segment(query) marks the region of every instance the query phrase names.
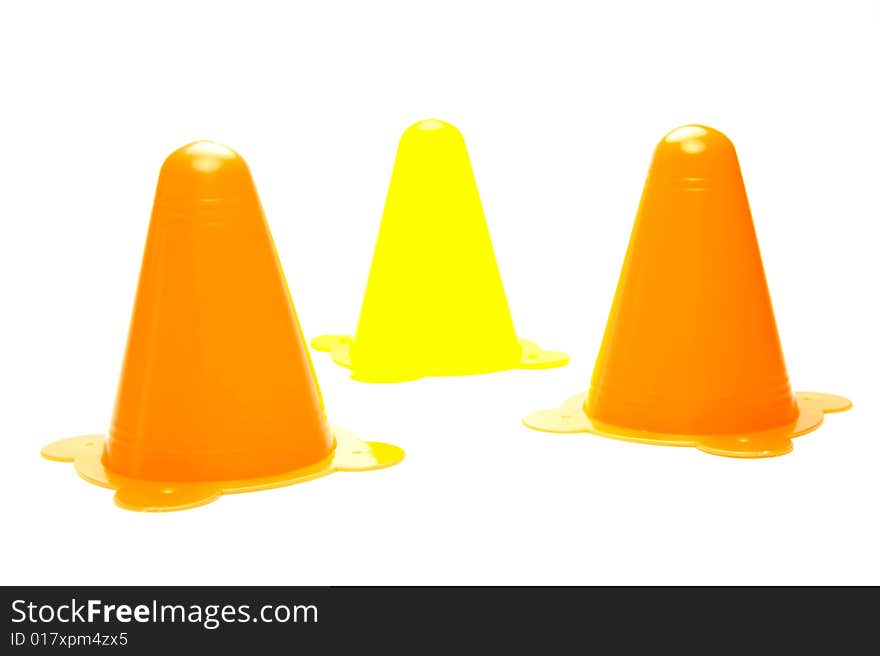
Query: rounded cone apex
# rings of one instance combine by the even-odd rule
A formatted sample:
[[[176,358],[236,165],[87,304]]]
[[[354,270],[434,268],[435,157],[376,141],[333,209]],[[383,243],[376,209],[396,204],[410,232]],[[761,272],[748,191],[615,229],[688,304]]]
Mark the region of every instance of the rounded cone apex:
[[[403,132],[399,145],[398,159],[403,155],[405,159],[422,159],[421,170],[424,175],[426,171],[433,171],[421,184],[430,183],[432,178],[444,178],[447,174],[450,158],[455,163],[453,169],[463,170],[470,167],[464,137],[454,125],[438,119],[426,119],[413,124]]]
[[[161,169],[156,194],[156,208],[160,213],[165,210],[175,213],[197,209],[208,210],[222,203],[252,202],[257,196],[249,169],[243,158],[229,147],[210,141],[198,141],[186,145],[173,152],[164,162]]]
[[[452,133],[462,136],[460,132],[456,127],[449,123],[438,119],[431,118],[419,121],[413,124],[404,132],[404,136],[414,133],[433,133],[434,135],[445,132]]]
[[[677,179],[681,185],[699,190],[715,179],[739,175],[739,166],[735,149],[731,141],[722,132],[703,125],[692,124],[677,128],[666,135],[656,148],[652,165],[652,175],[661,176],[668,179]]]
[[[166,166],[177,166],[185,168],[191,168],[195,171],[202,173],[213,173],[223,166],[231,162],[243,162],[242,158],[232,149],[216,142],[203,140],[190,143],[178,149],[168,156],[164,164]]]
[[[697,154],[715,148],[733,148],[732,142],[721,132],[711,127],[698,124],[689,124],[670,131],[661,141],[660,146],[675,147],[687,154]]]

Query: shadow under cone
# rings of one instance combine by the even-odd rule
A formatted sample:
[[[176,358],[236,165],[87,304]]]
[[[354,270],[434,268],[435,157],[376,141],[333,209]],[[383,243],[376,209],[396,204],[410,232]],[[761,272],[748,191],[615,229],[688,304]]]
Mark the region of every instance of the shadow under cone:
[[[814,393],[795,395],[791,392],[749,206],[734,145],[719,131],[693,124],[675,130],[664,138],[655,151],[588,394],[575,397],[561,410],[540,412],[524,420],[530,427],[557,432],[589,431],[617,438],[663,444],[692,445],[715,454],[746,457],[781,455],[792,449],[791,437],[817,428],[824,413],[847,409],[850,403],[839,397]]]
[[[75,460],[78,471],[87,479],[117,490],[116,501],[125,507],[144,510],[175,509],[206,503],[221,493],[284,485],[343,469],[366,469],[395,464],[403,455],[396,447],[364,443],[327,424],[321,397],[274,245],[247,164],[234,151],[215,143],[197,142],[180,149],[167,158],[160,173],[113,419],[106,442],[100,435],[74,438],[49,445],[42,453],[53,460]]]
[[[400,141],[355,338],[342,335],[329,335],[313,339],[313,348],[331,352],[335,362],[352,369],[353,379],[371,382],[400,382],[428,376],[449,376],[485,373],[517,368],[544,368],[567,364],[566,354],[543,350],[516,335],[464,140],[457,128],[438,120],[426,120],[407,128]]]

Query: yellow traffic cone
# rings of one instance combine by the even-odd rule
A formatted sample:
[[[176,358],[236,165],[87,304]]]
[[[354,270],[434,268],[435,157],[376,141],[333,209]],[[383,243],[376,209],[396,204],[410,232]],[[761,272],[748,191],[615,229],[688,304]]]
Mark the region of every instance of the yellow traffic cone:
[[[353,338],[346,335],[326,335],[312,340],[314,349],[330,352],[336,363],[351,368],[353,379],[369,382],[401,382],[429,376],[454,376],[493,372],[517,368],[535,369],[562,366],[568,362],[568,355],[554,351],[544,351],[531,341],[517,339],[463,136],[453,125],[437,120],[426,120],[409,127],[401,137],[357,330]]]

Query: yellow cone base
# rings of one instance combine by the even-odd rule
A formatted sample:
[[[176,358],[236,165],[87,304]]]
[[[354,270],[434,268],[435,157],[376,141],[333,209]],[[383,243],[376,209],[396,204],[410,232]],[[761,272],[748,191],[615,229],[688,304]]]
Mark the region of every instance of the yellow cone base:
[[[353,338],[348,335],[331,334],[317,337],[311,341],[311,345],[316,351],[328,352],[335,363],[352,370],[351,378],[363,382],[382,383],[405,382],[421,378],[435,376],[439,377],[491,373],[513,369],[545,369],[563,366],[569,363],[569,356],[561,352],[541,349],[536,343],[529,340],[521,339],[520,343],[522,351],[520,361],[506,368],[481,371],[460,371],[429,373],[407,377],[399,377],[392,375],[386,377],[378,376],[374,373],[366,375],[353,369],[350,354]]]
[[[779,429],[748,434],[712,435],[701,436],[664,434],[632,430],[600,423],[590,419],[585,412],[586,393],[581,393],[568,399],[560,408],[539,411],[530,415],[523,420],[526,426],[541,431],[556,433],[580,433],[585,432],[621,440],[659,445],[695,447],[704,452],[728,457],[749,458],[773,457],[789,453],[793,448],[792,438],[815,430],[823,423],[824,414],[848,410],[853,404],[842,396],[811,392],[802,392],[795,395],[800,411],[798,419],[794,424]]]
[[[404,457],[403,449],[384,443],[362,441],[345,429],[334,427],[336,448],[329,457],[309,467],[268,477],[228,481],[170,482],[138,480],[119,475],[106,470],[101,461],[105,438],[101,435],[89,435],[70,438],[51,443],[41,450],[41,455],[50,460],[73,463],[78,474],[87,481],[99,486],[116,490],[114,501],[121,508],[138,511],[168,511],[189,509],[210,503],[223,495],[263,490],[301,483],[339,471],[363,471],[385,468],[399,463]]]

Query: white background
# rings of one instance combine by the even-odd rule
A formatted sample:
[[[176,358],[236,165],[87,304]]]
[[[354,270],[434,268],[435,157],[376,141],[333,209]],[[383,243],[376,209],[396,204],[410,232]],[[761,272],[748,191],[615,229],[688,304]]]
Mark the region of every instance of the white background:
[[[2,525],[0,581],[9,584],[391,584],[880,583],[880,362],[878,358],[878,103],[880,10],[869,2],[446,2],[199,3],[195,2],[5,2],[0,10],[0,402]],[[238,149],[252,168],[306,336],[354,330],[399,134],[412,122],[430,116],[452,121],[466,137],[518,334],[572,354],[568,368],[378,386],[355,383],[324,354],[313,354],[331,420],[365,437],[399,444],[408,451],[403,465],[379,472],[342,474],[274,491],[231,496],[189,512],[142,514],[115,508],[111,492],[79,481],[71,466],[41,460],[39,447],[57,438],[104,430],[109,422],[158,169],[168,153],[193,139],[214,139]],[[588,383],[653,147],[667,130],[696,121],[724,130],[738,147],[793,387],[847,395],[856,406],[800,440],[788,457],[748,461],[718,458],[693,450],[626,444],[589,435],[552,436],[521,426],[522,415],[557,404]]]

